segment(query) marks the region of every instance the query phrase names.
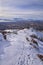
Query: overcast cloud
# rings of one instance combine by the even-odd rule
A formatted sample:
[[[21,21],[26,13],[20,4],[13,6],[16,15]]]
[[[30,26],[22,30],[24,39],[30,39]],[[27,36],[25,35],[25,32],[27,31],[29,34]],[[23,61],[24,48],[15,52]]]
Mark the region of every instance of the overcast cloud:
[[[26,15],[30,16],[31,15],[32,16],[36,16],[37,18],[37,15],[39,19],[40,17],[43,18],[43,0],[0,0],[0,16],[7,16],[8,13],[8,16],[16,16],[14,15],[18,16],[16,15],[20,16],[18,15],[22,16],[20,15]],[[29,15],[28,15],[28,14],[29,14]]]

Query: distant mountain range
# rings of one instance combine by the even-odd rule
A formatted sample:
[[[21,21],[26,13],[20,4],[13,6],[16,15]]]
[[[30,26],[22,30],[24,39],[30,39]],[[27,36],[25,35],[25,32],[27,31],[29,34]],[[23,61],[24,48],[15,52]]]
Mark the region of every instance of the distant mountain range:
[[[37,22],[35,21],[39,22],[43,22],[43,20],[42,20],[30,19],[18,18],[12,18],[14,19],[8,18],[0,18],[0,22],[12,22],[23,21],[30,21]]]
[[[41,20],[36,20],[28,19],[16,18],[10,19],[6,18],[8,19],[4,18],[0,18],[0,30],[9,29],[22,29],[32,27],[39,30],[43,30],[43,21]]]

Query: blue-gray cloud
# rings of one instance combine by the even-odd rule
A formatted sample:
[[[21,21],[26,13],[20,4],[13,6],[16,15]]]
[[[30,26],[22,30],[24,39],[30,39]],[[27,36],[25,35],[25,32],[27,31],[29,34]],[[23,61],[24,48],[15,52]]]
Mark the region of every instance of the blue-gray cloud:
[[[1,3],[0,6],[9,7],[15,8],[14,7],[22,9],[39,9],[43,10],[43,0],[0,0]]]
[[[11,17],[22,17],[27,18],[25,17],[30,18],[43,19],[43,0],[0,0],[0,16]]]

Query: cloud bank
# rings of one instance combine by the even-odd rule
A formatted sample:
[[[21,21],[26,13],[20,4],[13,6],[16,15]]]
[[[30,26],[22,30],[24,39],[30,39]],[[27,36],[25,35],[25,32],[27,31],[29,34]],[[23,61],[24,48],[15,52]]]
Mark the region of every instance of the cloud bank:
[[[37,19],[37,17],[42,19],[43,17],[43,0],[0,0],[0,16],[6,16],[15,17],[13,16],[18,17],[18,16],[21,17],[19,16],[24,17],[29,17],[30,15],[31,18],[34,17],[32,18],[36,17]]]

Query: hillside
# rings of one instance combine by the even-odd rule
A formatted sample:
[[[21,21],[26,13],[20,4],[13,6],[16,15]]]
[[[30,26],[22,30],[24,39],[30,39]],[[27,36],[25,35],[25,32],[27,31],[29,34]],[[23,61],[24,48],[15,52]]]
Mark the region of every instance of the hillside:
[[[35,65],[40,64],[38,65],[43,65],[43,33],[32,28],[29,29],[25,28],[27,29],[19,30],[5,30],[7,33],[4,34],[4,36],[1,32],[0,35],[0,65]],[[9,31],[11,32],[8,33],[8,31]],[[16,32],[16,33],[15,34],[15,32]]]

